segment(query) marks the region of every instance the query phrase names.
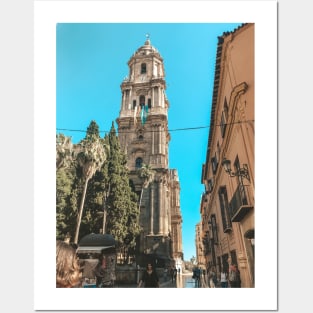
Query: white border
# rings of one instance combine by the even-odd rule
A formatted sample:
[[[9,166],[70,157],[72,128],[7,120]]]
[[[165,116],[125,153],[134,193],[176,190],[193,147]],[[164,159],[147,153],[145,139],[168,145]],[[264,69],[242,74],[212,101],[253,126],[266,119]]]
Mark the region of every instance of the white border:
[[[35,171],[34,176],[35,204],[35,282],[34,296],[35,310],[192,310],[277,310],[277,289],[277,5],[276,1],[54,1],[34,1],[34,64]],[[55,94],[56,86],[55,63],[56,23],[63,22],[188,22],[208,23],[213,22],[255,22],[256,93],[256,195],[256,288],[250,289],[154,289],[153,294],[147,289],[55,289],[55,282],[55,158]],[[142,9],[143,5],[146,12],[153,12],[143,19]],[[54,165],[50,170],[48,164]]]

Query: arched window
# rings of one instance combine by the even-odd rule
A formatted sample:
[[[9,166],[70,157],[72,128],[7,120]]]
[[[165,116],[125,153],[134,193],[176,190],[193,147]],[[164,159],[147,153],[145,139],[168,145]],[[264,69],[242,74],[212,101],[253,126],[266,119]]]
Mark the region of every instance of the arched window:
[[[142,166],[143,161],[142,158],[138,157],[135,162],[135,167],[137,168],[141,168]]]
[[[141,95],[139,101],[140,107],[144,106],[145,104],[145,96],[143,95]]]
[[[145,74],[146,72],[146,63],[142,63],[141,66],[141,74]]]

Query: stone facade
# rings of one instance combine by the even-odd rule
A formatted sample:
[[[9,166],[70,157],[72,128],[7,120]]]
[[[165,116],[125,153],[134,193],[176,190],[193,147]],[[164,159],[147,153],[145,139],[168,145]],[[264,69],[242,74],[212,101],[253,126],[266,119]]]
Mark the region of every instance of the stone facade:
[[[214,266],[219,274],[223,266],[229,268],[230,263],[237,263],[241,275],[242,287],[254,287],[254,207],[255,177],[254,163],[255,159],[254,148],[255,133],[254,122],[255,85],[254,74],[254,24],[244,24],[232,32],[228,32],[219,37],[217,49],[215,75],[209,136],[208,141],[206,162],[203,166],[202,173],[202,182],[205,186],[205,191],[202,197],[200,210],[203,237],[201,239],[205,251],[206,267]],[[226,172],[225,168],[226,164],[231,166]]]
[[[151,45],[149,37],[144,44],[133,54],[128,62],[129,74],[123,81],[121,85],[122,99],[120,113],[117,121],[119,138],[122,149],[127,155],[127,163],[130,173],[130,178],[139,196],[143,190],[140,206],[140,224],[143,229],[137,245],[137,254],[142,256],[150,255],[162,260],[171,260],[172,264],[183,258],[182,243],[182,218],[180,208],[180,185],[177,169],[168,169],[168,147],[170,139],[168,128],[168,114],[169,102],[165,94],[166,86],[163,59],[157,50]],[[147,188],[143,188],[143,181],[138,175],[138,170],[143,164],[148,165],[155,173],[153,180]]]

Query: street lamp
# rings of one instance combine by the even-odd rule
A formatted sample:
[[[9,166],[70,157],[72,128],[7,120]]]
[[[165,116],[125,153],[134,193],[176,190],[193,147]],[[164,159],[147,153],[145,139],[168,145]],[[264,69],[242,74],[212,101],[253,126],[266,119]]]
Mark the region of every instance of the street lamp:
[[[222,162],[222,166],[223,166],[226,173],[231,177],[239,176],[240,177],[244,177],[249,181],[250,181],[249,172],[248,173],[248,168],[247,164],[243,164],[243,167],[238,169],[236,172],[233,172],[231,168],[231,161],[227,159],[224,157]]]

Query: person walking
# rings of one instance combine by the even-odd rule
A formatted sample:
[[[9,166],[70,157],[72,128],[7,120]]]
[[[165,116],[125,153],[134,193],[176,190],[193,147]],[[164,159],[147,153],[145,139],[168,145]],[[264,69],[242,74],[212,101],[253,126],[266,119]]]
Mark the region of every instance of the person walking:
[[[173,272],[173,278],[172,283],[174,279],[175,282],[176,281],[177,275],[177,271],[176,267],[174,267]]]
[[[138,287],[139,289],[144,282],[144,288],[159,288],[159,279],[157,273],[153,268],[151,263],[148,263],[146,268],[139,282]]]
[[[241,288],[241,284],[240,273],[236,264],[231,264],[231,265],[229,269],[229,281],[231,288]]]
[[[200,284],[201,278],[200,268],[198,266],[195,271],[196,281],[196,287],[199,288],[202,286]]]
[[[203,277],[206,284],[206,271],[207,270],[203,269]]]
[[[237,265],[235,263],[235,268],[237,275],[236,274],[235,288],[241,288],[241,283],[240,272]]]
[[[220,281],[221,283],[221,287],[223,288],[227,288],[228,286],[228,275],[226,270],[225,267],[224,267],[221,273]]]
[[[177,270],[176,267],[172,266],[170,272],[172,284],[175,280],[176,281],[177,274]]]
[[[212,288],[216,288],[217,286],[217,276],[215,270],[215,269],[213,266],[210,270],[209,275],[209,287]]]
[[[170,269],[170,273],[171,281],[173,284],[174,278],[174,268],[173,265]]]

